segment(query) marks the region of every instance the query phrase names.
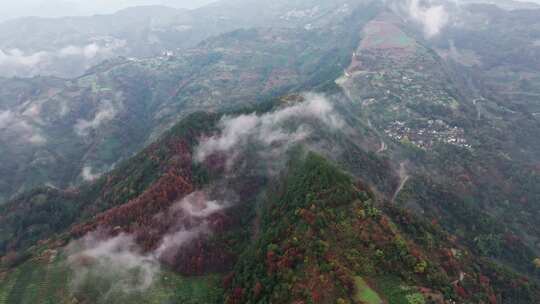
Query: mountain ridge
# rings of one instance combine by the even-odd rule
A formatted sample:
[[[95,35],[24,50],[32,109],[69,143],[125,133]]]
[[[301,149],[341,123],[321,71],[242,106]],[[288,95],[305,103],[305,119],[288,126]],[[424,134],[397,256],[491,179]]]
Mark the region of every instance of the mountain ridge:
[[[66,128],[95,150],[97,162],[125,160],[102,171],[93,163],[78,164],[72,174],[89,180],[59,188],[47,187],[21,193],[0,207],[0,300],[9,299],[15,303],[32,303],[41,294],[53,303],[126,303],[136,299],[145,303],[165,301],[189,303],[534,303],[540,298],[538,205],[540,176],[536,134],[540,129],[534,113],[537,69],[533,63],[523,70],[523,58],[512,59],[524,48],[532,59],[538,50],[525,48],[535,34],[534,26],[520,24],[519,17],[536,13],[467,6],[459,30],[451,26],[430,39],[420,24],[381,6],[359,6],[348,18],[320,19],[319,27],[307,29],[294,27],[242,29],[208,39],[183,54],[143,59],[121,58],[102,63],[82,77],[64,82],[53,78],[7,79],[0,95],[8,106],[26,102],[20,109],[1,112],[6,118],[35,116],[36,106],[60,110],[64,98],[81,105]],[[102,142],[108,138],[129,140],[130,135],[140,144],[119,158],[109,154],[127,146]],[[55,294],[46,291],[54,274],[62,278]],[[42,122],[30,120],[16,130],[23,133]],[[483,22],[497,19],[505,25],[482,27]]]

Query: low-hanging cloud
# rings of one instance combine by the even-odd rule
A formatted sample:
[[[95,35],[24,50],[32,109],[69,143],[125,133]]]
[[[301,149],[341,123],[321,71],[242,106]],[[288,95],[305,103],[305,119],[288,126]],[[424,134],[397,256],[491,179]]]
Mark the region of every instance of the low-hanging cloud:
[[[170,262],[174,259],[176,253],[185,245],[193,240],[212,233],[211,229],[207,220],[211,216],[228,208],[233,204],[226,200],[220,201],[211,199],[207,189],[193,192],[172,205],[167,212],[166,217],[172,218],[182,219],[174,224],[168,233],[162,238],[158,247],[154,252],[155,256],[162,260]],[[164,214],[158,214],[156,218],[162,218]]]
[[[119,110],[119,106],[114,104],[111,100],[104,100],[99,106],[97,111],[94,116],[91,120],[79,119],[74,127],[75,131],[79,136],[83,137],[88,135],[91,131],[99,128],[102,124],[112,120],[115,118]]]
[[[18,48],[6,49],[0,49],[0,75],[9,77],[18,75],[21,76],[27,76],[38,75],[52,65],[59,64],[67,59],[75,59],[87,63],[83,65],[86,68],[102,60],[116,56],[118,50],[126,46],[126,41],[110,39],[105,42],[94,42],[84,45],[68,45],[57,50],[44,50],[32,52],[26,52]]]
[[[12,112],[8,110],[9,111],[1,111],[0,114],[0,130],[7,128],[12,122],[14,118],[13,114]]]
[[[94,284],[98,280],[106,283],[108,289],[103,291],[99,301],[113,294],[129,294],[146,290],[151,288],[160,274],[160,262],[166,262],[173,265],[177,253],[191,242],[212,233],[208,218],[230,206],[230,202],[222,202],[211,199],[206,190],[200,190],[192,193],[181,199],[165,211],[156,215],[155,219],[161,222],[172,222],[170,230],[162,236],[155,250],[144,252],[136,243],[134,235],[123,233],[111,238],[105,230],[99,230],[86,234],[83,238],[71,242],[66,248],[67,264],[75,274],[71,284],[71,290],[75,295],[84,293],[85,286]]]
[[[203,191],[196,191],[176,203],[171,207],[172,211],[182,210],[190,216],[198,218],[204,218],[209,216],[226,208],[230,205],[228,202],[221,202],[216,200],[212,200],[208,198],[208,194]]]
[[[280,151],[286,150],[290,145],[305,140],[311,134],[309,124],[301,122],[305,120],[315,119],[331,129],[338,129],[344,126],[344,122],[336,113],[333,106],[324,95],[308,93],[303,96],[305,101],[273,112],[260,115],[254,113],[233,117],[227,116],[222,119],[219,124],[221,131],[220,135],[213,136],[202,141],[197,148],[195,154],[197,161],[201,162],[214,153],[221,153],[230,154],[231,160],[235,158],[238,151],[250,144],[259,144],[265,147],[271,147]],[[291,128],[286,125],[297,124]]]
[[[64,47],[54,54],[55,56],[60,58],[71,57],[83,57],[87,59],[93,59],[97,57],[102,58],[111,57],[116,55],[116,51],[125,47],[126,47],[127,43],[125,40],[121,40],[109,38],[106,42],[99,43],[97,42],[93,42],[83,46],[71,45]]]
[[[24,142],[37,145],[45,144],[46,140],[38,128],[32,125],[23,117],[12,111],[9,110],[5,111],[0,111],[0,139],[7,138],[13,138],[18,141]]]
[[[164,236],[159,247],[155,252],[156,257],[157,257],[161,260],[166,261],[172,264],[174,261],[175,256],[181,248],[190,242],[204,234],[209,234],[210,232],[206,222],[202,222],[202,223],[194,227],[189,228],[182,228],[176,231],[174,231]]]
[[[0,49],[0,66],[20,66],[31,67],[35,66],[40,63],[47,58],[48,54],[47,52],[38,52],[31,54],[25,54],[21,50],[17,49],[6,50],[6,51]]]
[[[85,166],[82,170],[81,173],[81,177],[82,177],[84,181],[90,182],[95,180],[99,178],[102,175],[98,173],[94,173],[94,169],[93,168],[89,166]]]
[[[426,1],[423,3],[419,0],[408,0],[406,10],[410,18],[421,24],[423,27],[424,34],[427,38],[431,38],[439,34],[444,27],[448,24],[449,20],[449,16],[444,6],[445,5],[431,5],[431,1]]]
[[[68,256],[67,264],[72,269],[74,276],[71,281],[71,287],[74,293],[83,292],[87,284],[95,284],[96,280],[104,282],[108,290],[102,290],[103,298],[107,298],[114,293],[122,293],[127,294],[146,290],[151,287],[160,269],[159,263],[153,255],[144,254],[136,244],[133,237],[124,233],[111,238],[103,238],[98,231],[88,234],[81,239],[70,243],[66,249]]]
[[[59,52],[59,56],[61,57],[76,56],[82,56],[89,59],[96,57],[101,50],[102,52],[102,49],[98,44],[94,43],[81,47],[79,46],[73,46],[73,45],[62,48]]]

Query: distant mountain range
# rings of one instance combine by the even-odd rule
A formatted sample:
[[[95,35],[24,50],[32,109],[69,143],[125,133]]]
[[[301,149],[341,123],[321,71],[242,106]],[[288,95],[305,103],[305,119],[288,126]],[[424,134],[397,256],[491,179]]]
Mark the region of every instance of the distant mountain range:
[[[238,1],[228,0],[192,10],[174,9],[181,4],[164,2],[162,6],[143,6],[125,9],[109,15],[51,18],[31,17],[11,20],[0,24],[0,77],[30,77],[40,75],[47,75],[68,78],[82,75],[89,68],[105,60],[121,56],[125,57],[142,58],[177,52],[193,47],[207,38],[241,28],[277,26],[277,27],[312,26],[311,21],[321,17],[331,9],[348,2],[341,0],[318,6],[308,1],[300,1],[294,4],[300,9],[291,9],[291,5],[278,1],[270,5],[263,6],[255,1]],[[473,1],[466,0],[456,3],[492,3],[506,9],[536,9],[540,7],[534,4],[522,2],[498,0],[494,1]],[[61,15],[62,6],[83,5],[70,2],[56,6],[54,12]],[[395,2],[399,8],[404,2]],[[308,11],[314,7],[321,11]],[[44,7],[55,7],[47,3]],[[438,17],[432,20],[444,20]]]
[[[179,8],[194,9],[216,1],[214,0],[192,0],[188,1],[182,0],[115,0],[111,1],[107,0],[96,0],[91,2],[79,0],[24,0],[20,1],[5,2],[2,6],[2,10],[0,13],[0,22],[28,16],[36,17],[53,18],[72,16],[86,16],[110,14],[129,7],[155,5],[167,6],[173,8]]]
[[[468,4],[476,3],[491,4],[498,6],[501,8],[509,10],[530,9],[536,9],[540,8],[540,1],[534,0],[527,1],[525,0],[521,1],[507,0],[459,0],[459,3]]]
[[[330,10],[346,2],[341,0],[321,6],[319,11],[314,14],[285,16],[291,9],[290,5],[284,2],[276,2],[269,6],[263,6],[253,1],[244,2],[226,1],[194,10],[179,10],[161,6],[136,7],[120,11],[116,14],[88,17],[70,17],[57,19],[37,18],[24,18],[6,22],[0,25],[0,76],[17,76],[24,77],[40,75],[49,75],[61,77],[72,77],[79,76],[86,70],[104,60],[121,56],[125,57],[144,58],[169,53],[180,53],[187,48],[193,47],[208,37],[243,28],[276,26],[281,27],[293,27],[308,24]],[[298,7],[312,7],[308,0]]]

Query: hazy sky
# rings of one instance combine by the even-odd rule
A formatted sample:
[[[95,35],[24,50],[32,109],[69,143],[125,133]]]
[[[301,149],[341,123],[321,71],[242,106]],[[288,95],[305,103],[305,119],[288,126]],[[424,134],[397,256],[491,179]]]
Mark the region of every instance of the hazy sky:
[[[132,6],[141,5],[158,4],[172,6],[182,8],[193,8],[217,1],[215,0],[0,0],[0,21],[25,16],[42,16],[49,17],[98,14],[111,13],[123,8]]]
[[[217,1],[219,0],[0,0],[0,21],[26,16],[31,16],[54,17],[65,16],[88,15],[112,13],[120,9],[132,6],[157,4],[158,5],[165,5],[180,8],[194,8]],[[532,2],[540,4],[540,0],[516,0],[519,1]]]

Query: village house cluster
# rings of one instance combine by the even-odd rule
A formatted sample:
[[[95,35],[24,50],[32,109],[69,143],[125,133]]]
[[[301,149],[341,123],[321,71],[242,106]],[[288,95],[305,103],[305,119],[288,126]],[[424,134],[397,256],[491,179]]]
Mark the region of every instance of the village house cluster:
[[[436,143],[444,143],[470,149],[471,145],[467,142],[463,129],[458,127],[452,127],[441,120],[430,120],[421,126],[412,127],[401,121],[395,121],[388,126],[384,131],[386,135],[397,141],[408,141],[414,145],[422,149],[427,150],[431,149]]]

